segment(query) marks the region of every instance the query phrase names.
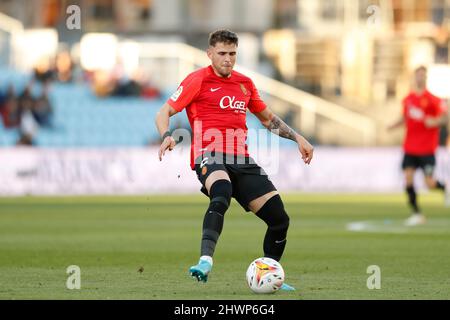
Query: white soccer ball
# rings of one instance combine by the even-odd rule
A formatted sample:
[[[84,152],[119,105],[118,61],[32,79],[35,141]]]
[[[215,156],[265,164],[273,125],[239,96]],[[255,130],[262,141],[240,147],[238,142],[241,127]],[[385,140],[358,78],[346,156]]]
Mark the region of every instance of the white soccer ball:
[[[247,283],[251,290],[256,293],[273,293],[279,290],[283,284],[285,276],[284,271],[280,263],[273,259],[265,257],[261,257],[254,260],[249,266],[247,270],[246,275]]]

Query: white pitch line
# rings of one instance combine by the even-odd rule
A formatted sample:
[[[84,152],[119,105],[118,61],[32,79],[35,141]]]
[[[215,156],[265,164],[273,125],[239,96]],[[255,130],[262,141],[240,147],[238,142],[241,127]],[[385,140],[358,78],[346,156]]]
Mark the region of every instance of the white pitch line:
[[[358,232],[368,232],[391,233],[404,233],[408,232],[410,228],[405,226],[393,225],[392,222],[388,221],[383,222],[379,221],[359,221],[357,222],[351,222],[346,225],[346,229],[349,231]]]

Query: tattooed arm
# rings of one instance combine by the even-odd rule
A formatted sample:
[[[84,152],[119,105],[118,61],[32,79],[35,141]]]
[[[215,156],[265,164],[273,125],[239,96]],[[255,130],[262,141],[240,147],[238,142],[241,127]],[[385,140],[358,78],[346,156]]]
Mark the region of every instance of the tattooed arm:
[[[267,129],[281,137],[289,139],[294,141],[297,142],[296,137],[298,134],[276,115],[274,114],[272,118],[266,127]]]
[[[298,144],[299,150],[305,163],[308,164],[311,162],[313,155],[313,148],[311,144],[302,136],[296,132],[291,128],[282,120],[268,108],[266,108],[260,112],[255,114],[264,126],[273,133],[281,137],[294,141]]]

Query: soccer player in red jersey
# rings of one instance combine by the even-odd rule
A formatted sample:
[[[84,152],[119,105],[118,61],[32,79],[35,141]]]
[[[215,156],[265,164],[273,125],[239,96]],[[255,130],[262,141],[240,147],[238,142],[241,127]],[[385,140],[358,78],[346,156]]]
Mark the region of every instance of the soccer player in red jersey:
[[[419,168],[423,170],[426,184],[430,189],[439,189],[445,192],[445,184],[436,180],[433,175],[436,162],[435,157],[435,153],[439,143],[439,134],[440,126],[445,125],[448,119],[447,109],[443,101],[429,92],[426,87],[427,73],[427,69],[422,66],[415,70],[414,87],[412,91],[403,100],[403,116],[395,123],[387,129],[393,129],[406,124],[406,134],[403,145],[404,155],[402,163],[402,168],[404,172],[409,203],[413,211],[411,217],[406,220],[405,224],[410,226],[422,224],[426,222],[425,217],[421,212],[417,203],[417,197],[414,185],[414,177],[415,171]]]
[[[204,217],[199,263],[189,269],[190,274],[198,280],[206,282],[212,267],[215,248],[223,227],[225,213],[233,196],[246,211],[251,211],[268,225],[263,244],[264,255],[279,261],[285,249],[289,218],[278,192],[262,168],[258,166],[248,154],[246,142],[247,135],[246,116],[247,110],[255,114],[264,126],[273,133],[296,142],[303,160],[307,165],[311,162],[313,155],[313,148],[307,140],[288,126],[264,104],[251,79],[233,70],[236,61],[238,38],[236,34],[227,30],[219,30],[210,34],[207,54],[211,61],[211,65],[200,69],[190,74],[183,80],[178,89],[159,111],[156,118],[156,124],[162,139],[159,154],[160,161],[167,150],[172,150],[176,143],[169,130],[169,118],[185,108],[193,133],[191,144],[191,168],[196,171],[198,178],[202,185],[201,191],[211,199]],[[285,285],[282,289],[293,290],[291,286]]]

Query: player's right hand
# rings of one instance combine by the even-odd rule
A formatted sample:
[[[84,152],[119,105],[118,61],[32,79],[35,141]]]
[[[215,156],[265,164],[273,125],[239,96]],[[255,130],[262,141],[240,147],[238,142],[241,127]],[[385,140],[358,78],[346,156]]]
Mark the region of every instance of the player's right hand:
[[[433,128],[438,127],[440,123],[439,122],[439,118],[435,117],[425,117],[424,122],[425,127],[428,128]]]
[[[172,151],[176,144],[176,143],[173,137],[171,136],[169,136],[165,138],[161,145],[158,154],[160,162],[161,160],[162,162],[162,158],[165,154],[165,152],[168,148],[169,151]]]

